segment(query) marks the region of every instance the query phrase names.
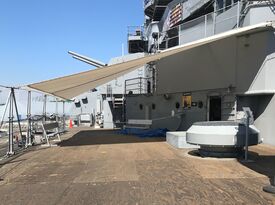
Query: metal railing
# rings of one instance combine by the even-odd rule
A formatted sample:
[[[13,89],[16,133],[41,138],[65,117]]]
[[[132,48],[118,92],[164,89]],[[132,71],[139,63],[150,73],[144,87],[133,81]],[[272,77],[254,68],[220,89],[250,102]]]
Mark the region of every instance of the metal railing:
[[[212,36],[216,34],[240,27],[241,25],[240,23],[245,15],[244,11],[243,6],[246,1],[238,1],[238,2],[220,9],[208,14],[201,16],[197,18],[181,24],[170,29],[162,32],[158,32],[157,46],[156,50],[162,50],[190,42],[204,38]]]
[[[3,111],[0,115],[0,161],[4,160],[8,157],[26,150],[32,146],[33,138],[35,133],[41,133],[41,129],[43,120],[45,119],[53,121],[58,121],[60,126],[60,131],[64,131],[66,118],[65,111],[65,101],[60,101],[56,100],[52,102],[55,102],[55,111],[51,112],[51,116],[44,108],[45,102],[51,102],[51,99],[52,98],[46,98],[43,94],[41,99],[40,98],[32,97],[31,93],[37,93],[33,91],[27,91],[21,88],[16,88],[16,93],[13,87],[9,87],[10,91],[5,104],[3,107]],[[62,102],[63,106],[63,113],[59,115],[58,103]],[[26,108],[22,106],[26,102],[19,97],[27,94]],[[44,99],[43,106],[40,111],[36,108],[41,105],[40,100],[43,99]],[[42,114],[40,115],[34,114],[38,112]],[[21,102],[19,107],[17,102]],[[28,111],[25,113],[26,109]],[[16,110],[16,112],[12,111]]]
[[[127,30],[128,37],[133,36],[139,36],[143,37],[144,31],[144,27],[142,26],[128,26],[128,32]]]
[[[106,93],[106,97],[109,98],[113,98],[113,96],[112,85],[108,84],[106,89],[107,89]]]
[[[134,78],[126,80],[125,81],[125,94],[145,94],[152,93],[153,88],[152,87],[152,77],[145,78],[141,77],[137,77],[139,78]]]

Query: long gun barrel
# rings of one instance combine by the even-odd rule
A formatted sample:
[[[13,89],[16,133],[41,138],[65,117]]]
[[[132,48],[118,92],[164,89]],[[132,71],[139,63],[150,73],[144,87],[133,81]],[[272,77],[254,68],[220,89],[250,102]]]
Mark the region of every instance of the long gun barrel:
[[[87,57],[71,51],[68,51],[69,54],[73,56],[72,57],[83,62],[87,63],[96,67],[103,67],[107,65],[107,64],[104,63],[91,58]]]
[[[104,67],[102,66],[101,66],[95,63],[84,59],[76,56],[72,56],[73,58],[88,64],[96,67],[99,68]]]

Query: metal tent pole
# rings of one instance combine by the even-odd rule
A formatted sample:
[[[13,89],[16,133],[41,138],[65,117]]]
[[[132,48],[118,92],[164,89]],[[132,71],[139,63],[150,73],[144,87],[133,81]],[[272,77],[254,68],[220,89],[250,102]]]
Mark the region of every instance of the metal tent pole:
[[[27,127],[27,131],[26,146],[27,147],[32,145],[31,138],[31,134],[32,130],[31,125],[31,91],[28,91],[28,95],[27,110],[27,123],[28,123]]]
[[[60,138],[60,133],[59,135],[60,131],[59,117],[58,114],[58,98],[56,98],[56,108],[55,112],[56,116],[56,121],[58,124],[57,128],[56,129],[56,130],[58,134],[59,141],[61,141]]]
[[[13,96],[11,93],[9,101],[9,134],[8,149],[7,155],[10,156],[8,155],[12,155],[14,154],[13,147]],[[12,90],[11,91],[12,93]]]
[[[42,120],[42,124],[45,124],[47,119],[45,118],[47,118],[46,115],[46,109],[47,99],[47,95],[44,95],[43,106],[43,115],[42,113],[43,117]],[[44,130],[43,134],[44,136],[43,135],[44,139],[48,140],[47,141],[48,146],[49,144],[49,142],[47,136],[47,132],[46,134]]]
[[[47,95],[44,95],[43,108],[43,118],[42,122],[45,123],[46,121],[46,111],[47,99]]]
[[[59,118],[58,115],[58,98],[56,98],[56,108],[55,109],[56,119],[57,123],[59,119],[57,118]]]
[[[63,120],[62,118],[63,122],[63,133],[65,130],[65,101],[61,102],[63,103]]]
[[[15,95],[14,88],[11,88],[12,90],[13,101],[15,108],[17,119],[18,124],[19,128],[20,135],[21,137],[22,142],[23,140],[23,138],[21,126],[19,115],[17,104]]]

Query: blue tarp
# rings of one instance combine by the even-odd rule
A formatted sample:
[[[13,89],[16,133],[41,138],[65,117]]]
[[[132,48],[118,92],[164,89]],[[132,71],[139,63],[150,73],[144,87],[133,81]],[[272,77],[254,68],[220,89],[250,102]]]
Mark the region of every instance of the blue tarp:
[[[166,137],[166,132],[170,131],[167,129],[145,129],[131,128],[127,128],[120,131],[119,130],[119,134],[128,135],[136,135],[136,136],[144,138],[149,137]]]

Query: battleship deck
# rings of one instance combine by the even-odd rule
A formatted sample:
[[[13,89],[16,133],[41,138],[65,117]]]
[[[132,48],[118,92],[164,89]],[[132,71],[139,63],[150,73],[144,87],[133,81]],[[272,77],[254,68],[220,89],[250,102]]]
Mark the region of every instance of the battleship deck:
[[[63,141],[60,146],[44,149],[39,149],[27,153],[9,162],[0,168],[0,190],[0,198],[1,204],[81,204],[187,204],[270,204],[275,203],[275,196],[262,192],[262,187],[269,183],[268,176],[275,171],[275,148],[263,145],[251,148],[250,157],[254,158],[254,162],[246,163],[231,159],[222,160],[212,159],[203,159],[188,155],[186,150],[178,150],[171,147],[161,138],[140,138],[132,136],[124,136],[116,134],[116,131],[109,131],[105,130],[99,131],[88,129],[80,130],[75,128],[62,137]]]

